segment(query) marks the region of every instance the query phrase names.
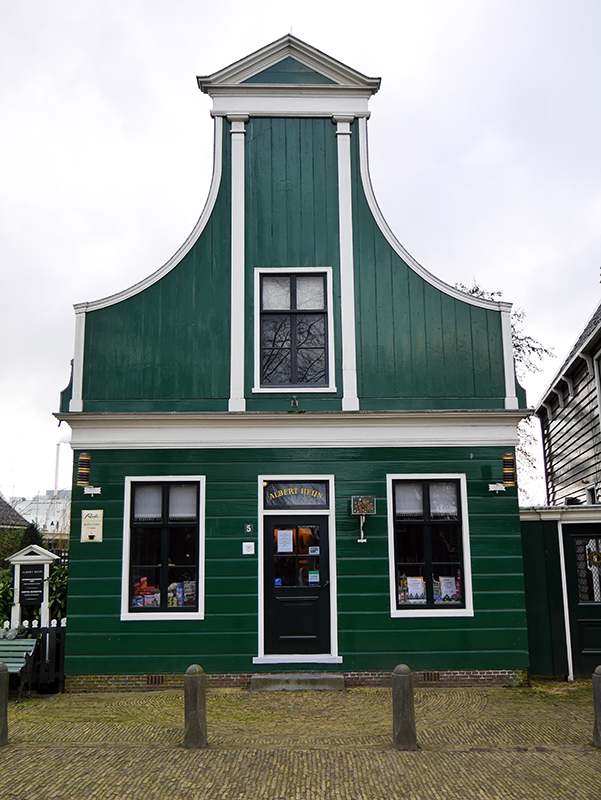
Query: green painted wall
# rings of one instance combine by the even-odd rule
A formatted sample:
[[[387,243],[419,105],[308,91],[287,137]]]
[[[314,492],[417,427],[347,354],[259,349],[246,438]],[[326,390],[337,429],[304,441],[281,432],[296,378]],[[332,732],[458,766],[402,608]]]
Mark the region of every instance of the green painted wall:
[[[563,601],[561,586],[561,574],[557,522],[550,520],[545,521],[530,521],[521,523],[529,646],[530,654],[530,669],[533,674],[565,676],[568,672]]]
[[[257,474],[335,474],[336,504],[339,648],[344,661],[336,670],[391,669],[402,660],[415,669],[499,669],[526,668],[528,661],[521,541],[515,489],[492,495],[487,484],[501,478],[503,448],[378,449],[92,451],[90,483],[103,488],[101,496],[83,496],[83,489],[74,486],[68,605],[67,674],[183,672],[191,662],[199,662],[207,672],[256,672],[251,660],[257,653],[257,557],[241,556],[242,542],[251,539],[244,531],[244,523],[257,524]],[[204,621],[121,622],[120,611],[124,476],[206,474],[206,612]],[[475,613],[474,618],[391,619],[389,610],[388,543],[385,475],[389,473],[467,473]],[[358,519],[349,514],[352,494],[374,494],[377,498],[377,515],[366,520],[367,545],[357,545]],[[104,508],[104,542],[84,545],[80,541],[81,510],[87,508]],[[263,668],[281,670],[283,665]]]
[[[213,213],[199,239],[182,261],[163,278],[145,290],[117,304],[86,314],[83,396],[85,411],[197,411],[226,410],[229,395],[230,305],[230,128],[225,124],[223,136],[223,166],[221,183]]]
[[[353,122],[352,131],[353,217],[356,301],[358,390],[362,409],[504,408],[505,386],[500,313],[474,306],[448,296],[417,275],[389,245],[376,223],[367,204],[360,177],[358,126]]]

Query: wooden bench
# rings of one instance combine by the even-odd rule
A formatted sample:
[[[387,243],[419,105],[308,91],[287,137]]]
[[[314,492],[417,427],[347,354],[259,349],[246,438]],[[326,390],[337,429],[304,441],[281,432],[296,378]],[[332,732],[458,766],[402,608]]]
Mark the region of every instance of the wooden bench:
[[[21,638],[9,639],[0,639],[0,661],[6,664],[9,674],[15,674],[19,676],[20,680],[17,701],[18,703],[24,686],[28,682],[30,694],[35,660],[35,653],[37,645],[37,638],[29,638],[25,639]]]

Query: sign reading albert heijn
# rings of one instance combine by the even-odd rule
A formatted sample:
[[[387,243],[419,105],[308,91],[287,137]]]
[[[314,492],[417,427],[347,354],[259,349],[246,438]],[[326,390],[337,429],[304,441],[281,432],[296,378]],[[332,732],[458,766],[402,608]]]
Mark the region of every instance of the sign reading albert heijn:
[[[44,567],[42,563],[38,565],[22,565],[20,573],[20,594],[19,601],[21,605],[28,606],[36,606],[41,604],[43,600],[44,580]]]
[[[264,486],[264,509],[301,508],[328,508],[328,485],[326,481],[312,482],[304,481],[300,482],[266,482]]]

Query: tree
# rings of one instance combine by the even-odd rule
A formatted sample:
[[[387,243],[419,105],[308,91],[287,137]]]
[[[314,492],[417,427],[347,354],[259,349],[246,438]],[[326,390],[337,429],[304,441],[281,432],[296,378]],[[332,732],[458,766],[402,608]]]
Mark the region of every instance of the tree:
[[[529,374],[541,371],[541,364],[547,357],[556,357],[552,350],[525,332],[525,311],[521,308],[513,308],[511,315],[512,341],[516,374],[519,381]],[[531,504],[528,485],[542,480],[538,459],[536,453],[539,447],[538,428],[533,417],[527,417],[518,424],[518,444],[516,450],[516,466],[518,474],[523,479],[517,483],[521,503]],[[504,296],[501,291],[490,292],[480,287],[474,278],[472,288],[462,283],[454,284],[460,291],[471,296],[498,302]]]
[[[20,543],[20,549],[21,549],[34,544],[46,548],[46,543],[37,525],[32,522],[23,530]]]

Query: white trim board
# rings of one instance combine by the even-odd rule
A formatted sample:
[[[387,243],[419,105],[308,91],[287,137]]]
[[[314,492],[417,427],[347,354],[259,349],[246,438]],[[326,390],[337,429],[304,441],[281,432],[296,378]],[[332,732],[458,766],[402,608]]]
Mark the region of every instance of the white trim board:
[[[517,444],[517,424],[529,412],[499,410],[487,412],[361,412],[307,413],[175,414],[55,414],[57,419],[66,421],[72,429],[72,449],[197,449],[262,448],[437,447],[464,447],[491,446],[512,447]]]

